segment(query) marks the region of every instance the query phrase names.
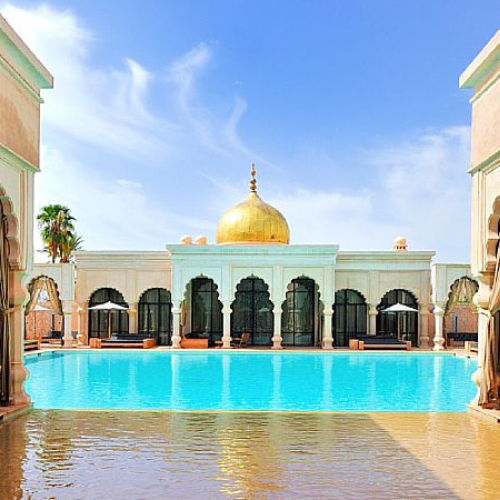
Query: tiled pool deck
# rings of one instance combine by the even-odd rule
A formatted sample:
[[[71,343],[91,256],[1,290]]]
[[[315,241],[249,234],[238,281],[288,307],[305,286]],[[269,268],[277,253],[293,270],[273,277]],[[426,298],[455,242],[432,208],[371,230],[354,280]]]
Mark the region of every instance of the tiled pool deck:
[[[163,499],[284,498],[317,499],[443,499],[492,500],[500,490],[500,432],[497,427],[463,413],[302,413],[188,412],[72,411],[35,411],[0,426],[0,471],[2,499],[93,498]]]

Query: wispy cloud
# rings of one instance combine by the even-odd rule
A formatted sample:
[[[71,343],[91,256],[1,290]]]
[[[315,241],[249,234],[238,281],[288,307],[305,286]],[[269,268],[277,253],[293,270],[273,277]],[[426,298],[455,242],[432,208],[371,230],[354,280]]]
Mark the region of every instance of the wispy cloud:
[[[220,213],[245,196],[244,169],[252,160],[262,160],[265,154],[257,151],[239,136],[238,129],[249,105],[245,98],[237,95],[222,96],[231,111],[226,115],[201,98],[204,81],[217,54],[213,45],[201,43],[158,68],[148,68],[140,61],[128,58],[107,68],[97,63],[99,39],[73,12],[44,5],[27,9],[4,3],[1,11],[55,76],[55,90],[46,92],[42,115],[44,128],[41,165],[43,172],[37,176],[36,207],[53,202],[67,203],[74,210],[87,249],[160,249],[183,234],[206,233],[213,238]],[[290,222],[293,243],[339,243],[342,249],[356,250],[389,249],[394,238],[400,234],[407,236],[413,249],[439,249],[439,259],[467,261],[468,255],[469,199],[469,180],[466,174],[469,150],[469,128],[451,127],[440,130],[425,131],[408,139],[365,151],[355,159],[364,166],[363,174],[339,187],[320,181],[324,172],[318,167],[310,177],[303,161],[294,163],[279,157],[273,158],[267,183],[262,191],[264,198],[282,211]],[[308,162],[324,162],[344,181],[350,164],[341,165],[324,149],[318,148]],[[280,171],[280,180],[272,176]]]
[[[75,139],[110,151],[115,154],[153,159],[166,153],[169,146],[158,132],[170,129],[164,119],[157,117],[153,118],[146,110],[145,97],[152,77],[138,62],[126,60],[122,71],[113,70],[105,71],[96,69],[90,62],[95,37],[70,10],[58,10],[45,4],[32,9],[24,9],[8,4],[2,10],[4,15],[55,76],[55,90],[44,93],[45,103],[43,117],[44,123],[53,128],[60,134],[69,135]]]
[[[104,249],[117,250],[130,250],[163,249],[166,242],[178,241],[179,237],[187,231],[191,233],[205,232],[212,227],[211,221],[204,219],[200,210],[200,218],[192,217],[176,210],[165,210],[162,203],[163,199],[154,199],[149,196],[140,182],[128,179],[121,179],[111,182],[103,176],[96,174],[89,178],[84,167],[78,160],[68,157],[60,150],[41,147],[41,162],[51,166],[41,175],[37,176],[37,187],[35,195],[35,206],[39,207],[57,201],[70,207],[77,220],[78,231],[84,238],[84,248],[88,250]],[[37,238],[37,248],[42,248],[41,240]]]
[[[390,249],[393,239],[401,234],[409,238],[412,249],[429,250],[439,249],[439,259],[459,259],[465,262],[469,260],[470,190],[469,179],[466,173],[469,155],[470,129],[466,127],[454,127],[422,133],[411,140],[374,150],[366,151],[360,161],[364,161],[371,180],[363,182],[362,178],[352,189],[337,190],[319,189],[306,190],[298,188],[289,193],[273,196],[272,201],[286,213],[292,227],[295,242],[339,242],[342,248],[351,250]]]
[[[452,127],[441,130],[425,131],[405,141],[364,151],[356,158],[364,167],[351,186],[341,188],[325,186],[305,188],[284,183],[264,186],[260,191],[265,199],[279,209],[290,223],[292,243],[339,243],[342,250],[390,250],[394,239],[400,235],[407,236],[412,250],[438,250],[438,260],[469,262],[469,237],[470,181],[466,173],[469,155],[470,129],[466,127]],[[210,181],[221,196],[214,201],[213,212],[220,212],[241,198],[241,187],[226,179],[209,176]],[[308,183],[306,171],[302,177],[304,184]],[[350,165],[346,164],[342,167],[347,171]]]
[[[86,27],[71,10],[59,10],[46,4],[30,9],[7,4],[2,7],[3,14],[55,76],[55,89],[45,93],[44,122],[61,134],[68,135],[77,140],[97,146],[114,154],[137,160],[144,160],[147,165],[166,165],[184,149],[208,148],[227,155],[237,154],[241,149],[241,143],[236,133],[237,122],[242,116],[241,101],[235,100],[236,113],[218,118],[206,107],[196,101],[196,82],[213,57],[213,51],[207,44],[201,43],[170,63],[166,62],[168,78],[159,77],[135,60],[127,58],[117,67],[99,70],[93,62],[97,37]],[[153,112],[147,105],[154,84],[160,86],[177,113],[169,116],[166,107],[156,106]],[[229,136],[225,135],[228,122],[233,133]]]

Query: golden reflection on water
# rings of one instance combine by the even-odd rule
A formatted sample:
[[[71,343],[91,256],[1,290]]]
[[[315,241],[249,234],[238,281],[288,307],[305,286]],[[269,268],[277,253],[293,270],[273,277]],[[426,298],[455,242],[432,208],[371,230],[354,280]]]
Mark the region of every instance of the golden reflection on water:
[[[460,413],[303,413],[72,411],[35,411],[0,426],[0,499],[33,498],[182,499],[263,499],[267,498],[334,499],[470,499],[487,500],[500,498],[500,428]]]

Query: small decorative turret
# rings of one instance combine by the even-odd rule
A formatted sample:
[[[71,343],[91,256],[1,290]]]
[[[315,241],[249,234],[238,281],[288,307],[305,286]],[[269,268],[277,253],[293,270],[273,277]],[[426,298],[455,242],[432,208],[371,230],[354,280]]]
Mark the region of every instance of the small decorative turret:
[[[207,236],[203,235],[200,235],[195,238],[194,243],[198,245],[206,245],[208,244],[208,240]]]
[[[393,245],[393,249],[394,251],[403,252],[408,251],[408,243],[406,238],[401,236],[398,236],[394,241]]]

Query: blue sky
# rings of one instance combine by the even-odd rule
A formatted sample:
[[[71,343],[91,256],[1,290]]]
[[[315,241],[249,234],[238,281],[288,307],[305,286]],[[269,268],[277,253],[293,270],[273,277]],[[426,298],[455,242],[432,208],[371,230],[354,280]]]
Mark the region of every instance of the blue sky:
[[[0,2],[0,10],[55,76],[55,90],[45,92],[42,113],[42,173],[37,176],[36,205],[57,201],[71,206],[87,249],[161,249],[186,234],[206,234],[213,243],[217,221],[223,212],[246,195],[251,160],[257,163],[260,195],[282,211],[290,223],[292,243],[337,243],[345,250],[390,249],[394,238],[400,234],[408,237],[411,250],[438,250],[437,261],[467,262],[469,253],[469,178],[467,174],[470,114],[469,93],[458,89],[458,76],[498,28],[499,3],[491,1],[317,1],[88,1],[82,2]]]

